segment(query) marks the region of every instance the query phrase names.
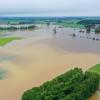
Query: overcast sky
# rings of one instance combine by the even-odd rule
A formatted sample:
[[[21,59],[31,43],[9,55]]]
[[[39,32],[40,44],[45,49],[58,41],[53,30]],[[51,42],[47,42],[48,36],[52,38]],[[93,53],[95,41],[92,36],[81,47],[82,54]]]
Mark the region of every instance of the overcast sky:
[[[100,16],[100,0],[0,0],[0,13],[1,17],[3,15],[25,15],[42,16],[51,16],[49,15],[54,16]]]

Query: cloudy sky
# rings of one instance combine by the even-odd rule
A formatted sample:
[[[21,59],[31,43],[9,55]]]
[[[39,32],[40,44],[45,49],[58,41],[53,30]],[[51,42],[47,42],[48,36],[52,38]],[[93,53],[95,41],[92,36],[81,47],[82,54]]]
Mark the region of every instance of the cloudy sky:
[[[100,16],[100,0],[0,0],[0,16],[5,15],[27,15],[31,16],[29,15],[36,16]]]

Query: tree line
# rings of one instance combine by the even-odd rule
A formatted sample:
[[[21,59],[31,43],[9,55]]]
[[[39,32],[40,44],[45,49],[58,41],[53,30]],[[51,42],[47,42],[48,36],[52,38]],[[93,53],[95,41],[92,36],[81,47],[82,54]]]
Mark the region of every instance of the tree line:
[[[98,89],[99,85],[99,77],[100,79],[99,75],[96,74],[91,72],[85,72],[85,73],[81,70],[83,69],[76,68],[74,69],[69,71],[57,77],[50,81],[49,81],[38,87],[35,87],[29,90],[25,91],[22,97],[22,100],[87,100],[87,98],[88,98]]]
[[[18,30],[21,29],[19,30],[29,29],[33,29],[37,27],[34,25],[30,25],[28,26],[19,26],[21,27],[14,26],[4,27],[0,27],[0,30]]]
[[[82,20],[77,23],[85,26],[84,27],[86,28],[87,33],[91,33],[90,32],[92,28],[95,28],[95,31],[96,33],[100,33],[100,26],[96,28],[95,27],[95,25],[100,25],[100,20],[96,20],[90,19],[91,20],[87,19],[86,20]]]

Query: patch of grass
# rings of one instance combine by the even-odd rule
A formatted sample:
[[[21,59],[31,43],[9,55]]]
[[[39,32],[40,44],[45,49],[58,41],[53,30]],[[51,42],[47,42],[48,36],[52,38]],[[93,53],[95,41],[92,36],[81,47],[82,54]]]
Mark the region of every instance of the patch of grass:
[[[15,40],[18,40],[22,38],[19,37],[8,37],[4,38],[0,38],[0,46],[3,46]]]
[[[96,64],[96,65],[89,69],[89,71],[94,72],[100,75],[100,64]]]

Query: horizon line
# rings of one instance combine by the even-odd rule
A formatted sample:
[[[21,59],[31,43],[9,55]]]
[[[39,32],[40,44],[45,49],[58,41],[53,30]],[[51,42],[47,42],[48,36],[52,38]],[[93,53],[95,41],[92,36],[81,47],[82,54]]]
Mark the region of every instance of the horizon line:
[[[83,16],[79,15],[41,15],[43,16],[39,15],[1,15],[0,18],[3,17],[100,17],[100,16],[96,15],[98,16],[86,15],[81,15]]]

